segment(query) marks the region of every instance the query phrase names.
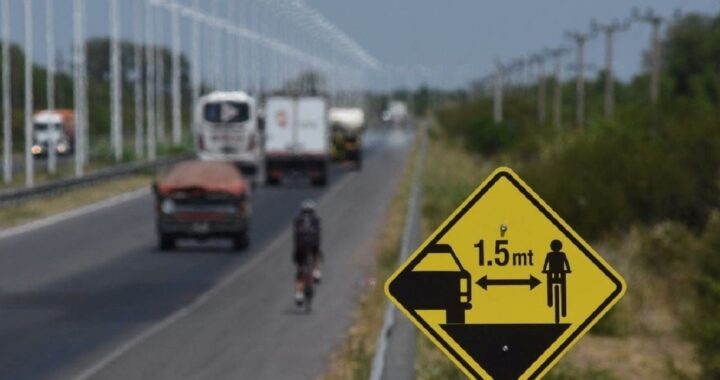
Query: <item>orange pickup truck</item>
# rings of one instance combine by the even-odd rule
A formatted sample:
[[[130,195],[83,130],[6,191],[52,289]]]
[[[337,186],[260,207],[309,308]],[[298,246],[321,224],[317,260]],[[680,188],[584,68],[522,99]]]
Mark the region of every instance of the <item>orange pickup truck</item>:
[[[156,197],[156,218],[160,250],[174,250],[177,238],[192,238],[202,240],[213,237],[231,238],[235,251],[245,249],[249,244],[249,229],[250,207],[249,202],[250,188],[238,170],[230,163],[206,161],[186,161],[173,166],[162,179],[156,182],[153,186]]]

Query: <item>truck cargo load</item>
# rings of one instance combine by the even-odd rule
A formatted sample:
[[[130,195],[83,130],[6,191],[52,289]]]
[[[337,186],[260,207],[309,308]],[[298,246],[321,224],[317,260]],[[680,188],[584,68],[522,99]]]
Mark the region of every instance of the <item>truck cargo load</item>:
[[[323,186],[327,183],[329,154],[329,131],[326,99],[322,97],[273,96],[267,99],[265,110],[265,147],[267,183],[272,184],[278,183],[288,176],[296,173],[308,176],[314,185]]]

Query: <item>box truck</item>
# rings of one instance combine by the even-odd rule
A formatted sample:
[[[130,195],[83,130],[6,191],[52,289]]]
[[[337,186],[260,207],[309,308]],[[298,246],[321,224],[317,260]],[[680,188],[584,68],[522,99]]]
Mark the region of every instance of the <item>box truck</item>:
[[[329,154],[329,134],[327,101],[324,97],[314,96],[272,96],[267,99],[265,107],[265,131],[266,183],[271,184],[277,184],[289,176],[296,174],[304,175],[310,178],[312,184],[316,186],[325,186],[328,178]]]

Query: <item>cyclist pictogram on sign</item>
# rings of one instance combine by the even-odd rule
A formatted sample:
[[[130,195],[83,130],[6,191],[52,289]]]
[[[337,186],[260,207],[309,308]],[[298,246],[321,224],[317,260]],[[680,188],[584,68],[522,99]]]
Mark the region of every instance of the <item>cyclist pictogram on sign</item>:
[[[544,375],[623,295],[626,287],[623,279],[510,169],[500,168],[489,177],[463,203],[386,282],[386,293],[393,303],[405,314],[470,377],[486,379],[533,379]]]

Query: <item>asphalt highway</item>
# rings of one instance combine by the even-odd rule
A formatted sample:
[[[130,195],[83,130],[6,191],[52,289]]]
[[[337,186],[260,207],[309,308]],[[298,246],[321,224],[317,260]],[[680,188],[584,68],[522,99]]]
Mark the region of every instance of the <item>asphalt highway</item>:
[[[322,373],[347,332],[360,293],[371,281],[367,277],[386,211],[409,151],[410,135],[398,131],[371,134],[364,140],[368,146],[364,168],[359,173],[340,166],[333,167],[330,185],[324,190],[297,183],[280,188],[261,188],[253,194],[252,245],[247,252],[233,253],[227,241],[183,242],[177,252],[163,254],[157,250],[153,216],[153,201],[146,191],[114,205],[0,239],[0,379],[314,379]],[[317,292],[313,313],[301,314],[292,303],[294,269],[290,260],[291,246],[290,222],[302,200],[316,198],[323,223],[324,279]]]

